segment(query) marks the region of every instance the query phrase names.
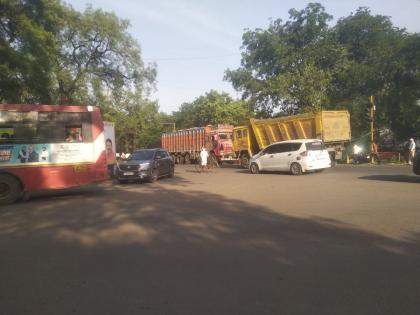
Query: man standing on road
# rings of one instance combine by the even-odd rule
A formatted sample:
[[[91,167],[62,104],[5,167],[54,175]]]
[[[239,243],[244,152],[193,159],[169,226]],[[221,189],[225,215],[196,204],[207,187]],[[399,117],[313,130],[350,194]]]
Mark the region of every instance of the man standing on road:
[[[372,142],[371,146],[371,150],[372,162],[375,163],[380,164],[381,161],[380,160],[378,154],[378,144],[377,146],[376,142]]]
[[[207,151],[205,147],[202,147],[202,149],[200,153],[201,165],[201,170],[202,170],[206,167],[207,167],[208,152]]]
[[[409,145],[409,165],[412,165],[414,159],[416,147],[416,143],[415,143],[413,138],[410,138]]]

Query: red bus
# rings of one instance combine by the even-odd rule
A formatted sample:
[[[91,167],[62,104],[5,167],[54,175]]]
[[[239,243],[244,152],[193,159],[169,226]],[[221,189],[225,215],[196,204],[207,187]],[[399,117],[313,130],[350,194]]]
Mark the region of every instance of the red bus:
[[[99,108],[92,106],[25,105],[18,105],[0,104],[0,204],[12,203],[22,196],[26,196],[31,192],[39,190],[68,188],[102,181],[108,179],[105,148],[104,127]]]

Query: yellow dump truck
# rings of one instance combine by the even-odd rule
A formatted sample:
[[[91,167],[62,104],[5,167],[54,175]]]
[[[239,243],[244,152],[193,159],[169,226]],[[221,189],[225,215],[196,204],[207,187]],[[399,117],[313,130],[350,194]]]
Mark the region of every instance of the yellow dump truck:
[[[341,160],[343,151],[345,146],[351,139],[350,116],[349,112],[345,110],[339,111],[323,111],[269,119],[250,119],[248,125],[235,127],[233,134],[233,147],[236,157],[244,167],[248,167],[249,158],[272,143],[288,140],[299,139],[322,139],[330,154],[332,161]]]

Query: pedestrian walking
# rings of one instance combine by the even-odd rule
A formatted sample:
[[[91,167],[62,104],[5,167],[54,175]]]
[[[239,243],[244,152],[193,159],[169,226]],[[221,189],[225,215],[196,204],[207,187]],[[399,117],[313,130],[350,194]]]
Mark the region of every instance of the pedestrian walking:
[[[202,147],[202,149],[200,153],[201,169],[201,171],[205,169],[203,168],[207,168],[208,171],[207,161],[208,163],[208,153],[205,147]]]
[[[409,152],[409,165],[412,165],[414,160],[415,152],[416,148],[416,144],[413,138],[410,138],[409,143],[409,148],[408,146]]]

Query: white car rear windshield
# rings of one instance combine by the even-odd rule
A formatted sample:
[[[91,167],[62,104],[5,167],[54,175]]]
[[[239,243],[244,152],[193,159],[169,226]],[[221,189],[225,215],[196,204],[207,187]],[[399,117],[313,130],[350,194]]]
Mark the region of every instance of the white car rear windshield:
[[[305,144],[308,151],[319,151],[324,149],[324,146],[322,142],[316,141],[318,142],[309,142]]]

